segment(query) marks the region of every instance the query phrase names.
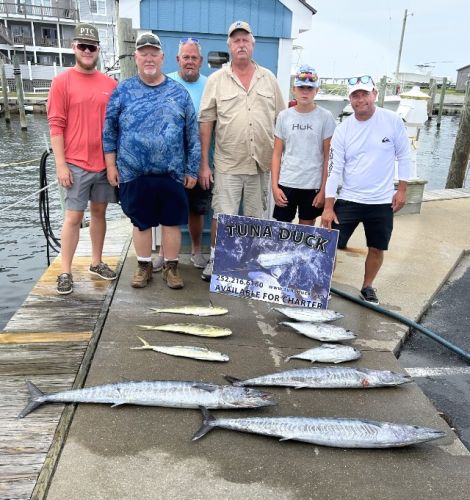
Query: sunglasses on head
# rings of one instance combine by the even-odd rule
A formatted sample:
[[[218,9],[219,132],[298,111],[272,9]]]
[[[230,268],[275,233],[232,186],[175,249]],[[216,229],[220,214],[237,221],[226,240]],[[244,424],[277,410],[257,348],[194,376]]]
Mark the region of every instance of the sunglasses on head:
[[[84,51],[87,49],[92,53],[97,51],[98,50],[98,46],[96,45],[87,44],[83,43],[77,43],[76,46],[80,51]]]
[[[296,79],[302,81],[316,82],[318,79],[318,78],[317,74],[309,73],[300,73],[296,75]]]
[[[180,44],[189,43],[193,43],[198,44],[199,42],[200,41],[196,38],[190,37],[185,37],[180,39]]]
[[[348,79],[348,84],[351,85],[355,85],[361,83],[366,84],[370,82],[372,82],[373,85],[374,83],[372,77],[368,75],[362,75],[364,76],[357,77],[353,77]]]

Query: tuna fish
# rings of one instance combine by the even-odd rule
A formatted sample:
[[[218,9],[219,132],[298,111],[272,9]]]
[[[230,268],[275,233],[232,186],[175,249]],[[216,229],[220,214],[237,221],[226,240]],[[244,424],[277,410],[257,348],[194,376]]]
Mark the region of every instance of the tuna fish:
[[[24,417],[41,405],[48,402],[69,403],[97,403],[112,404],[113,407],[127,404],[149,406],[155,406],[179,408],[197,408],[201,406],[216,409],[235,409],[252,408],[275,405],[271,394],[251,389],[193,381],[130,381],[69,390],[50,394],[45,394],[30,381],[26,382],[30,395],[28,404],[19,415],[18,419]]]
[[[361,352],[358,350],[350,346],[346,346],[331,344],[323,344],[316,348],[310,349],[301,353],[287,357],[287,360],[294,359],[301,359],[313,362],[330,363],[335,363],[335,364],[358,359],[361,357]]]
[[[327,324],[319,323],[318,324],[304,321],[302,322],[280,322],[280,324],[288,326],[297,331],[297,332],[310,338],[324,342],[336,342],[355,339],[357,337],[353,332],[342,327]]]
[[[232,331],[228,328],[225,328],[211,325],[184,323],[173,323],[175,324],[153,325],[136,325],[140,328],[146,330],[154,330],[172,332],[205,337],[220,337],[232,335]]]
[[[307,308],[295,307],[278,307],[274,309],[286,316],[297,321],[312,322],[327,322],[336,320],[344,317],[342,314],[332,310],[324,309]]]
[[[229,356],[217,351],[212,351],[204,347],[192,346],[162,346],[151,345],[141,337],[137,337],[143,342],[143,346],[130,348],[133,350],[150,350],[178,357],[184,357],[198,360],[211,361],[225,362],[229,361]]]
[[[151,308],[153,312],[162,313],[167,313],[188,315],[205,316],[210,316],[223,315],[228,313],[228,309],[221,307],[216,307],[210,306],[208,307],[192,305],[188,305],[184,306],[178,306],[171,308]]]
[[[203,415],[203,422],[201,427],[194,435],[192,440],[198,440],[214,428],[218,427],[243,432],[258,434],[280,438],[280,441],[293,440],[324,446],[346,448],[384,448],[401,447],[438,439],[445,437],[447,433],[435,429],[410,425],[361,419],[334,418],[290,417],[271,417],[229,418],[214,418],[205,408],[201,408]]]
[[[307,368],[290,370],[266,375],[245,380],[241,380],[225,375],[225,379],[236,386],[283,386],[292,387],[296,389],[307,388],[323,389],[342,388],[358,388],[362,389],[378,387],[383,387],[400,385],[411,381],[410,376],[390,371],[376,370],[363,368],[337,367],[327,367],[323,368]]]

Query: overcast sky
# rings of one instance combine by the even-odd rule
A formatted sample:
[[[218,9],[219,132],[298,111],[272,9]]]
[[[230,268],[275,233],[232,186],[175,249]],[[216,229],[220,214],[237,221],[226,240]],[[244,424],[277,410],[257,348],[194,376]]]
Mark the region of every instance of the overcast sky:
[[[345,77],[364,72],[378,78],[385,74],[392,77],[396,70],[399,46],[405,9],[408,10],[400,67],[400,71],[418,72],[417,64],[430,64],[433,76],[446,76],[455,82],[457,69],[470,63],[470,2],[466,0],[382,0],[355,2],[344,0],[308,0],[318,12],[312,18],[312,30],[301,35],[294,43],[303,46],[299,62],[313,65],[321,77]]]

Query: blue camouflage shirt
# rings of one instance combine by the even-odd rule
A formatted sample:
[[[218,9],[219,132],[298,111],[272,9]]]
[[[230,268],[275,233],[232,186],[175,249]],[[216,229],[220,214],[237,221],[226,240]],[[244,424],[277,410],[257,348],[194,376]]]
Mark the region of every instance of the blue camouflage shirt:
[[[103,137],[103,147],[105,153],[117,152],[116,161],[120,183],[128,182],[142,175],[155,174],[168,174],[182,183],[186,174],[197,179],[200,163],[200,143],[197,119],[190,96],[183,86],[169,78],[157,86],[146,85],[137,75],[120,83],[111,96],[107,107]]]

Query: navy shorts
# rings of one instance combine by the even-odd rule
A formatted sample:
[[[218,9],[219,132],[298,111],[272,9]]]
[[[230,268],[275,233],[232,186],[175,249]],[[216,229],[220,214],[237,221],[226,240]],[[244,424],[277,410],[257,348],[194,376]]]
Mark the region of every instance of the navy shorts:
[[[388,246],[391,236],[393,228],[393,212],[391,203],[383,204],[364,204],[338,199],[334,206],[334,210],[338,219],[339,224],[332,223],[332,228],[340,231],[338,243],[338,248],[342,249],[346,248],[349,239],[359,223],[363,223],[367,243],[367,247],[371,247],[381,250],[388,250]]]
[[[183,184],[166,175],[143,175],[129,182],[120,184],[120,198],[122,210],[130,219],[133,225],[137,227],[142,231],[159,225],[168,226],[175,226],[187,224],[188,216],[188,202]]]
[[[314,220],[323,213],[323,207],[319,208],[312,206],[313,200],[320,190],[312,189],[303,189],[287,187],[279,185],[279,187],[284,193],[288,201],[288,205],[285,207],[280,207],[276,205],[273,212],[273,216],[276,220],[284,222],[293,222],[298,209],[298,215],[299,219],[308,220]]]
[[[189,204],[189,211],[194,214],[199,215],[204,215],[208,214],[211,207],[212,197],[212,186],[207,190],[203,189],[197,182],[195,187],[191,189],[186,189],[186,192]]]

